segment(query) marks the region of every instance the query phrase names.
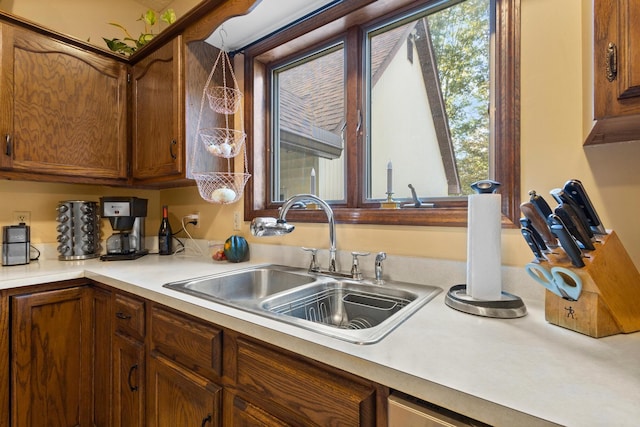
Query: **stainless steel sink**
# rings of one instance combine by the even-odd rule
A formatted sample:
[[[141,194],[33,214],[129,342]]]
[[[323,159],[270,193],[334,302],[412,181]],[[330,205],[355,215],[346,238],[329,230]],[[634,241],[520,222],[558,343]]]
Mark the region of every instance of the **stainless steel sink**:
[[[196,296],[216,301],[223,300],[229,301],[258,300],[267,296],[313,282],[315,278],[296,270],[292,271],[285,266],[268,266],[243,270],[169,283],[163,286]]]
[[[380,340],[441,291],[438,287],[399,282],[385,282],[381,285],[366,281],[346,280],[310,273],[303,269],[274,265],[260,267],[165,284],[164,286],[185,293],[231,306],[326,335],[359,344],[371,344]]]

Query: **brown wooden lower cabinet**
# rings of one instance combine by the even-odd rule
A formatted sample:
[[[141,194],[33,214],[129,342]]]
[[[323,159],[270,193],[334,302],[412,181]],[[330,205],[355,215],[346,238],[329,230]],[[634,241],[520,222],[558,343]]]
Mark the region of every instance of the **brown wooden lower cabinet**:
[[[231,378],[230,388],[235,389],[242,400],[235,398],[227,402],[224,411],[230,410],[241,420],[267,415],[267,419],[275,420],[267,425],[364,426],[376,426],[379,421],[378,411],[384,409],[387,391],[371,382],[297,355],[242,336],[233,339],[231,332],[225,341],[226,362],[225,375]],[[236,425],[234,420],[230,425]]]
[[[291,425],[277,418],[269,413],[265,410],[245,400],[233,393],[225,391],[224,398],[224,407],[223,426],[248,427],[256,426],[273,427],[287,427]]]
[[[117,334],[114,336],[113,363],[114,382],[113,387],[113,427],[143,427],[145,422],[145,349],[144,344],[122,335]]]
[[[81,286],[70,288],[25,294],[12,297],[11,308],[12,312],[11,411],[13,427],[53,425],[58,426],[92,426],[92,345],[91,287]]]
[[[8,349],[9,361],[0,357],[0,368],[9,372],[10,384],[0,385],[0,404],[10,406],[10,414],[0,413],[0,427],[40,426],[44,425],[92,427],[261,426],[386,426],[388,389],[375,383],[207,322],[176,310],[102,285],[75,286],[76,280],[29,288],[0,293],[0,315],[10,308],[11,316],[0,316],[0,328],[10,333],[0,335],[0,349]]]
[[[207,379],[182,368],[160,356],[153,356],[149,359],[148,368],[148,396],[147,419],[149,427],[201,426],[206,427],[219,427],[220,412],[221,388]]]

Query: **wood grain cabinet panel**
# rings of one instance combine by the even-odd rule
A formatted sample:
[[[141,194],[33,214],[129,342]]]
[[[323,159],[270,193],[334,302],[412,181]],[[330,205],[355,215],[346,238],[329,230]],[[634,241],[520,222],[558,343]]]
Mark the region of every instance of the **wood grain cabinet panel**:
[[[93,393],[93,420],[96,427],[112,425],[112,352],[113,346],[112,297],[111,293],[107,290],[99,288],[93,288],[93,308],[94,328],[93,332],[94,336],[93,345],[93,371],[94,375],[92,395]]]
[[[127,67],[125,63],[81,49],[29,30],[2,23],[2,69],[0,111],[0,130],[3,140],[1,167],[24,173],[107,179],[127,179]]]
[[[51,425],[62,426],[92,426],[92,356],[91,289],[87,287],[74,287],[12,297],[12,341],[13,357],[11,363],[12,380],[11,389],[12,427]]]
[[[236,387],[251,405],[246,407],[253,412],[256,407],[264,408],[276,419],[295,425],[376,426],[376,389],[372,384],[342,375],[331,369],[324,369],[308,360],[293,357],[239,337],[237,341],[237,351],[234,369],[229,369],[236,372]],[[240,410],[238,404],[234,403],[233,407],[227,409],[234,411]]]
[[[145,427],[145,375],[146,369],[144,344],[117,333],[114,337],[113,368],[113,427]]]
[[[218,427],[221,414],[220,410],[221,388],[207,379],[187,370],[160,356],[150,357],[149,364],[149,378],[148,427],[155,427],[198,426],[209,427]]]
[[[640,25],[640,2],[633,0],[594,0],[594,116],[596,123],[585,144],[594,144],[640,140]]]
[[[157,352],[197,374],[213,380],[217,379],[221,376],[222,356],[222,330],[212,325],[199,321],[189,316],[154,305],[151,309],[150,325],[151,337],[150,347],[153,352]]]
[[[145,301],[137,298],[118,293],[114,295],[113,314],[113,318],[115,322],[115,332],[127,336],[139,341],[143,341],[145,337]]]
[[[225,408],[223,426],[246,427],[252,427],[256,426],[269,427],[289,427],[291,425],[275,417],[265,410],[251,403],[232,393],[225,392]]]
[[[132,175],[135,180],[145,180],[183,174],[185,164],[184,157],[183,102],[183,85],[181,77],[183,64],[181,39],[178,37],[153,52],[133,66],[132,86],[133,132],[133,168]]]

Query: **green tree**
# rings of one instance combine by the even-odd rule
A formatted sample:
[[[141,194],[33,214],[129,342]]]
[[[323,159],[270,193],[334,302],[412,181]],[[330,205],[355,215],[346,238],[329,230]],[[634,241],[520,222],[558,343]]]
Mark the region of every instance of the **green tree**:
[[[471,194],[470,184],[478,180],[489,178],[489,95],[490,79],[489,75],[490,19],[490,0],[467,0],[427,17],[436,59],[439,78],[455,152],[462,192],[466,194]]]

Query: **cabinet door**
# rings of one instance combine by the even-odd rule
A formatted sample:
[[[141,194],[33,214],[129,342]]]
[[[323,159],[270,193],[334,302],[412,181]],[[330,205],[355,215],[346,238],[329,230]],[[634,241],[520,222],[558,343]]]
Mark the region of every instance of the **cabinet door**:
[[[205,378],[186,370],[159,356],[154,356],[149,359],[148,408],[148,427],[202,426],[214,427],[219,425],[220,417],[220,402],[221,388],[217,386]]]
[[[127,177],[127,144],[126,111],[127,71],[125,63],[68,45],[48,37],[17,27],[2,32],[2,91],[3,139],[10,138],[10,144],[4,148],[4,166],[10,165],[12,170],[32,174],[48,174],[81,177],[123,179]]]
[[[640,19],[640,2],[633,0],[596,0],[594,4],[594,22],[595,43],[594,47],[595,63],[595,118],[599,119],[608,117],[640,113],[640,27],[638,23]]]
[[[11,137],[13,133],[12,106],[11,107],[12,93],[11,80],[7,77],[12,75],[12,56],[10,55],[13,37],[13,27],[4,23],[0,23],[0,139],[0,169],[7,169],[11,167],[12,151],[12,144]]]
[[[114,376],[113,391],[113,426],[118,427],[141,427],[145,425],[144,399],[145,363],[145,353],[143,343],[130,339],[116,333],[114,339],[113,372]]]
[[[376,390],[372,383],[351,377],[297,356],[288,354],[243,338],[238,338],[235,359],[232,365],[227,366],[227,372],[235,377],[237,389],[242,391],[243,396],[251,396],[251,402],[255,405],[269,410],[270,415],[295,425],[335,425],[371,427],[376,425]]]
[[[184,171],[184,111],[182,99],[184,98],[182,78],[181,39],[179,37],[161,47],[134,65],[132,82],[133,134],[133,178],[137,180],[150,180],[157,178],[180,176]]]
[[[13,349],[12,368],[12,425],[16,427],[49,425],[64,426],[92,426],[92,359],[91,289],[87,287],[76,287],[12,297],[12,345]]]
[[[176,363],[199,375],[212,380],[220,379],[222,370],[222,333],[221,329],[211,324],[200,321],[194,318],[172,310],[157,306],[153,306],[151,310],[150,323],[150,349],[162,355]]]
[[[291,425],[278,419],[264,410],[251,403],[246,401],[234,394],[225,391],[225,398],[224,408],[225,406],[223,426],[246,427],[260,426],[267,427],[287,427]]]

